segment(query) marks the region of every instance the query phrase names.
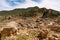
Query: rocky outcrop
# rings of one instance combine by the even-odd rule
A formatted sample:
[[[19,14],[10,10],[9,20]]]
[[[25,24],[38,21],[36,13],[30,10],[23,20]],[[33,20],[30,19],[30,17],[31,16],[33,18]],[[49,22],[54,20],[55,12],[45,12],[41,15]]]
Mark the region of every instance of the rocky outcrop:
[[[5,37],[13,35],[17,35],[17,30],[13,28],[4,28],[1,32],[1,37]]]
[[[38,36],[39,40],[59,40],[60,38],[58,34],[56,34],[53,32],[46,29],[44,29],[38,34],[37,38]]]

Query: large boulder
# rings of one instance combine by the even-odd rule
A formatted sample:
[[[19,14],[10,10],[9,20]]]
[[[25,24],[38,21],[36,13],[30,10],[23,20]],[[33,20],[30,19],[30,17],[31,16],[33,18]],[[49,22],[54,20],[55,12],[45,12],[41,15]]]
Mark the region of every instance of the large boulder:
[[[47,36],[49,31],[45,29],[42,29],[38,35],[39,40],[45,39]]]
[[[17,30],[16,30],[13,28],[4,28],[1,32],[1,37],[4,37],[8,36],[15,35],[17,34]]]

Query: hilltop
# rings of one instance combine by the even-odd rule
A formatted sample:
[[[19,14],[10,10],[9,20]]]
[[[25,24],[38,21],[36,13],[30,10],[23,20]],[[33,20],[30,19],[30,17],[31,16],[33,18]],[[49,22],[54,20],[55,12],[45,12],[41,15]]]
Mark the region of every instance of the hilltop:
[[[35,15],[39,13],[40,14],[46,15],[46,16],[48,15],[52,16],[56,16],[60,14],[60,12],[58,11],[52,10],[52,9],[40,8],[36,6],[35,7],[31,7],[27,8],[23,9],[25,8],[20,9],[16,9],[8,11],[0,11],[0,16],[4,16],[2,15],[6,16],[11,15],[20,16],[29,17],[30,15],[30,17]]]

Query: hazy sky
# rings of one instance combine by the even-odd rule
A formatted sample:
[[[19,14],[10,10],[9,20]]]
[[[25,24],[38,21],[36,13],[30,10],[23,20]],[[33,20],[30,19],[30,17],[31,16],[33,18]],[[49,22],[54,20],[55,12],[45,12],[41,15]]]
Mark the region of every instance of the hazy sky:
[[[60,0],[0,0],[0,11],[3,10],[11,10],[17,8],[24,8],[37,6],[41,8],[44,7],[56,10],[60,11]]]

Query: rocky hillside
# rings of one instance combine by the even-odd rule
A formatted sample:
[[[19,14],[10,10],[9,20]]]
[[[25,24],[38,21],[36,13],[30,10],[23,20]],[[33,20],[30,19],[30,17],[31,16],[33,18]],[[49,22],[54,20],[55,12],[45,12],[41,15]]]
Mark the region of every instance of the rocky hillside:
[[[0,40],[60,40],[60,12],[58,11],[57,11],[50,9],[43,8],[33,7],[29,7],[31,8],[21,9],[16,9],[9,11],[0,11]]]

